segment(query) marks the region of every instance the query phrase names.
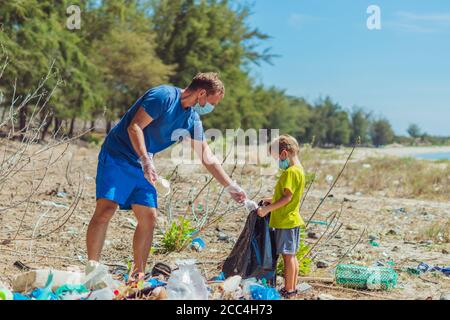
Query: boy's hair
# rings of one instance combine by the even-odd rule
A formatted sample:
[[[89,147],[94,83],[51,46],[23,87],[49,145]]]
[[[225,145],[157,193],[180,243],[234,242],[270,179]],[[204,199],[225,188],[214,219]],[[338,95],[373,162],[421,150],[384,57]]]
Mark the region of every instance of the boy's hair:
[[[285,150],[289,152],[289,154],[294,155],[299,155],[300,150],[300,146],[295,138],[287,134],[284,134],[279,137],[272,142],[270,146],[269,151],[272,152],[272,151],[277,144],[278,144],[278,152],[280,153]]]
[[[199,73],[195,76],[190,84],[187,89],[191,91],[195,91],[199,89],[205,89],[208,95],[214,95],[218,93],[224,95],[225,93],[225,88],[223,82],[219,79],[219,75],[216,73],[210,72],[208,73]]]

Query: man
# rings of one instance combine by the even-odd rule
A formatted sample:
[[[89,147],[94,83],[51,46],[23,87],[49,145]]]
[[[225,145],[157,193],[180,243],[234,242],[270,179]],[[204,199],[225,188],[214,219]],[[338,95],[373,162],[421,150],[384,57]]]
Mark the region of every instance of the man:
[[[88,260],[99,261],[109,222],[119,206],[125,210],[132,209],[138,221],[133,240],[134,262],[134,273],[144,273],[152,242],[157,212],[157,194],[154,184],[158,177],[153,161],[153,154],[160,152],[177,142],[174,132],[184,131],[189,134],[183,138],[188,139],[206,168],[229,193],[236,202],[241,203],[246,199],[245,192],[228,176],[212,153],[204,138],[200,116],[212,112],[225,95],[224,85],[215,73],[200,73],[195,77],[190,85],[185,89],[164,85],[151,89],[134,104],[107,136],[99,154],[96,182],[96,196],[97,202],[95,212],[90,222],[87,233]]]

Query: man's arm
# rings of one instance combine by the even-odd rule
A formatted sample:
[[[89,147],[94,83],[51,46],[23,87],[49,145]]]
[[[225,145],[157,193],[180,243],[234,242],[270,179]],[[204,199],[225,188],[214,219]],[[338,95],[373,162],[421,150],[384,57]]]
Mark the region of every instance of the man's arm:
[[[196,153],[200,158],[202,163],[205,167],[222,186],[227,187],[232,184],[232,180],[224,170],[218,160],[213,154],[206,141],[201,141],[193,139],[189,139],[191,140],[191,145],[194,149]]]
[[[132,120],[127,130],[133,147],[139,158],[141,158],[147,155],[147,150],[144,136],[143,129],[149,125],[153,120],[141,106],[138,111]]]
[[[145,178],[151,183],[156,182],[157,178],[156,170],[154,166],[152,157],[148,154],[146,146],[145,141],[143,130],[146,127],[154,120],[141,106],[127,129],[130,140],[132,144],[133,148],[138,156],[144,173]]]
[[[191,141],[191,145],[194,149],[196,153],[201,159],[202,163],[205,167],[221,185],[228,189],[228,191],[233,199],[239,203],[242,203],[247,197],[244,191],[234,183],[225,171],[222,166],[217,159],[213,154],[209,146],[205,140],[201,141],[189,138]]]

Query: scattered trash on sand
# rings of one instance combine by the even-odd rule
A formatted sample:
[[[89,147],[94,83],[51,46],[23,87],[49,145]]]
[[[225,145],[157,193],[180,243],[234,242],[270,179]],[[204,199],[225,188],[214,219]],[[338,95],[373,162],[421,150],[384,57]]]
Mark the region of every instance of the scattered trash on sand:
[[[449,277],[450,273],[450,267],[443,267],[431,266],[423,262],[422,262],[416,267],[411,267],[406,269],[407,272],[412,275],[419,275],[423,273],[430,272],[441,272]]]
[[[180,269],[173,271],[168,281],[167,290],[168,298],[171,300],[208,300],[208,295],[209,295],[205,280],[195,265],[195,260],[180,260],[176,263]]]
[[[196,238],[192,240],[191,244],[191,248],[196,251],[198,252],[202,251],[205,247],[206,245],[202,238]]]

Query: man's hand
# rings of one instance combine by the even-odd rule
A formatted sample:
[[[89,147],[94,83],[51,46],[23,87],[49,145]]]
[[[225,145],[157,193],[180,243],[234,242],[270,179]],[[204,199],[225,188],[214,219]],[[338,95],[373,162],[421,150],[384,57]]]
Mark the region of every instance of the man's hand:
[[[156,173],[156,169],[154,165],[153,158],[153,154],[149,153],[148,154],[143,156],[139,159],[142,169],[144,173],[144,177],[152,184],[156,182],[158,178],[158,174]]]
[[[235,201],[241,204],[247,199],[247,196],[245,192],[236,182],[232,182],[230,185],[225,188],[225,189]]]

